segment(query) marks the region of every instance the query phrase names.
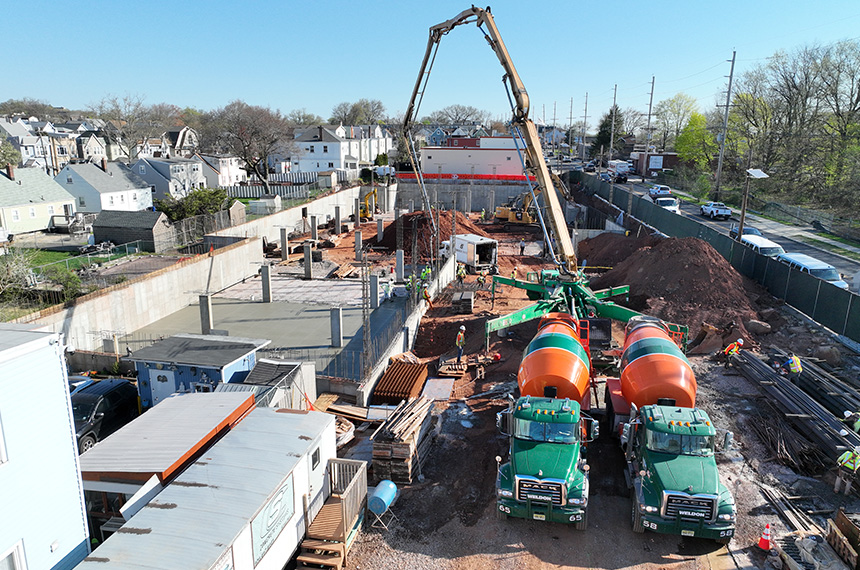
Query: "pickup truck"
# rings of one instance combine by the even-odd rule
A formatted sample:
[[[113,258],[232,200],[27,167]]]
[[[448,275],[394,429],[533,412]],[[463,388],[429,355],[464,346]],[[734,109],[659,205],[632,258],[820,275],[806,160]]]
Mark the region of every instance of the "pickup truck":
[[[699,208],[702,216],[710,217],[712,219],[722,218],[726,220],[731,217],[731,210],[721,202],[707,202]]]

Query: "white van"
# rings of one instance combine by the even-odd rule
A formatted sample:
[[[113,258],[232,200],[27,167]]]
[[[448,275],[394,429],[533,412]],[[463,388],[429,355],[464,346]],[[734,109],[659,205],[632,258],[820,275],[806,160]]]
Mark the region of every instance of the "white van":
[[[785,253],[784,249],[778,244],[761,236],[749,234],[744,234],[740,241],[745,245],[760,254],[769,257],[776,257],[781,254]]]
[[[827,281],[838,287],[845,289],[849,288],[848,284],[842,279],[834,267],[826,263],[807,255],[800,253],[782,253],[775,258],[779,261],[785,263],[794,269],[808,273],[823,280]]]

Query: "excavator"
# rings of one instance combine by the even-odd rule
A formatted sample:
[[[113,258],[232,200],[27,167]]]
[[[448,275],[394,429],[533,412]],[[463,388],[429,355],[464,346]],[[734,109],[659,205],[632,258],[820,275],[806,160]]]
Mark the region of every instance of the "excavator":
[[[504,70],[503,80],[512,99],[513,116],[511,122],[511,129],[519,150],[525,173],[530,187],[522,201],[524,207],[519,210],[509,209],[508,222],[532,224],[535,220],[540,224],[546,243],[557,243],[557,250],[550,251],[552,259],[562,273],[572,276],[577,266],[575,251],[565,220],[558,194],[554,188],[552,175],[544,159],[536,126],[529,117],[530,103],[528,94],[517,72],[499,32],[489,8],[484,9],[473,6],[451,19],[430,28],[426,50],[405,116],[402,132],[406,142],[409,158],[423,195],[426,209],[430,207],[412,135],[412,129],[417,120],[418,111],[425,92],[431,69],[442,37],[458,26],[475,23],[496,55]],[[541,209],[536,206],[538,194],[543,194],[549,216],[550,228],[548,228]]]

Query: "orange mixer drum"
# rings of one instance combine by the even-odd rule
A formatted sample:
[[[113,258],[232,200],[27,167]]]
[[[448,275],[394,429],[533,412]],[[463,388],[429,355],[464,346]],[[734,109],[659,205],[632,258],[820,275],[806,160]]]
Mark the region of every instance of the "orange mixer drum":
[[[576,321],[572,315],[564,313],[551,313],[542,318],[537,335],[526,348],[518,371],[517,380],[522,396],[543,397],[547,394],[545,387],[554,387],[557,391],[555,397],[562,399],[567,398],[581,403],[588,392],[590,373],[590,364],[589,357],[580,340],[577,331]]]
[[[673,399],[678,407],[694,408],[697,388],[695,377],[687,359],[666,331],[664,323],[658,319],[649,317],[637,317],[629,321],[621,361],[621,390],[624,398],[638,407],[654,404],[661,398]]]

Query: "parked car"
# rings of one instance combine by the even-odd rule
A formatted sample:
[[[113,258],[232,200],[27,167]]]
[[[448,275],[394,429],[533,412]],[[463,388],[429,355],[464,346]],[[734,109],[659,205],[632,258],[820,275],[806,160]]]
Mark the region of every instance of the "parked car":
[[[612,182],[611,178],[609,174],[604,172],[599,174],[599,178],[603,181],[608,182]]]
[[[744,231],[745,235],[740,239],[741,243],[749,247],[754,251],[762,255],[769,257],[776,257],[784,253],[785,253],[784,249],[778,244],[759,235],[748,235]]]
[[[87,386],[91,385],[96,381],[86,376],[69,376],[68,379],[70,395],[73,395]]]
[[[783,253],[775,257],[777,260],[788,265],[792,268],[799,271],[804,272],[844,289],[848,289],[849,287],[839,274],[834,267],[824,262],[805,254],[799,253]]]
[[[652,185],[649,189],[649,197],[653,200],[658,197],[665,196],[671,196],[671,188],[665,185]]]
[[[762,236],[761,231],[751,226],[745,225],[744,224],[743,233],[744,236],[750,235],[757,236]],[[733,239],[738,239],[738,224],[732,224],[729,232],[729,236]]]
[[[726,205],[721,202],[707,202],[699,208],[702,216],[710,217],[712,219],[722,218],[728,220],[731,216],[731,210]]]
[[[595,172],[596,168],[593,162],[588,162],[582,169],[586,172]]]
[[[129,380],[119,379],[107,379],[95,382],[79,390],[71,397],[73,417],[75,424],[79,453],[83,453],[90,449],[97,443],[130,422],[139,415],[138,393],[136,388]]]
[[[654,203],[658,206],[673,212],[680,215],[680,209],[678,200],[672,197],[654,197]]]

